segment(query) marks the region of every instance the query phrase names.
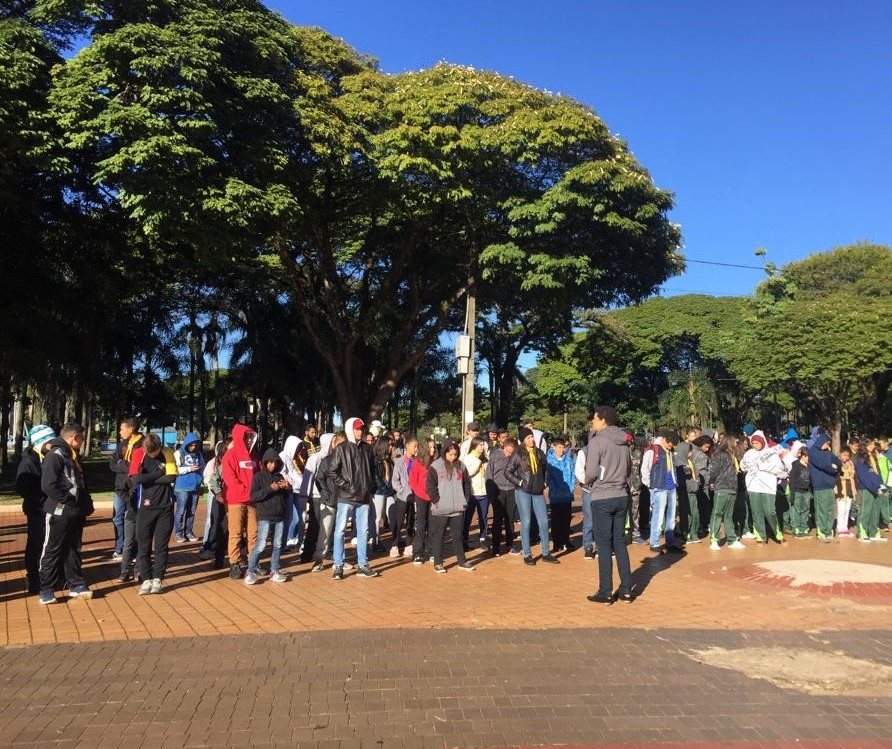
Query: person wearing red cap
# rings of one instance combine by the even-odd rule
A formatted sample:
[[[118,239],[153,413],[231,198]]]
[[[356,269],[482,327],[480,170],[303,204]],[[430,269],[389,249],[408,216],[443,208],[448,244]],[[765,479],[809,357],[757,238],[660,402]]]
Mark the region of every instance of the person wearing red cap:
[[[779,543],[785,543],[782,530],[778,522],[775,504],[778,481],[787,477],[787,472],[776,448],[767,446],[767,439],[762,431],[756,431],[750,438],[751,447],[744,455],[740,464],[740,470],[746,474],[746,484],[753,515],[753,529],[757,543],[764,543],[770,534]]]

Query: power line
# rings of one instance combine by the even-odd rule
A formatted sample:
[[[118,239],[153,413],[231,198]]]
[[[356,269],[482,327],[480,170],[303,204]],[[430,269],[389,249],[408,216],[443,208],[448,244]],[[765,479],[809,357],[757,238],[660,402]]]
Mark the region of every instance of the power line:
[[[727,267],[750,269],[765,271],[766,270],[764,266],[757,266],[740,264],[726,263],[714,261],[694,260],[696,259],[685,258],[685,263],[692,263],[709,265]]]

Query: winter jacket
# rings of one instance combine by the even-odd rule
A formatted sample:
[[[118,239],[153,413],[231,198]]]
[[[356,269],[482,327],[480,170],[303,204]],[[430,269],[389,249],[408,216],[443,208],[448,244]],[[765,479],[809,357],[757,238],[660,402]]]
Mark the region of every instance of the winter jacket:
[[[257,519],[272,522],[283,522],[285,517],[286,503],[290,500],[292,492],[290,485],[284,489],[272,490],[272,484],[283,478],[282,470],[282,461],[275,449],[270,448],[265,451],[262,461],[263,469],[252,477],[250,501],[256,504]],[[276,465],[271,473],[267,468],[267,463],[274,461]]]
[[[509,471],[514,472],[514,463],[518,461],[517,450],[508,458],[500,447],[491,451],[486,468],[486,477],[494,483],[499,490],[505,491],[512,490],[516,488],[515,484],[506,475]]]
[[[543,451],[535,446],[530,451],[522,444],[515,453],[517,460],[510,463],[505,470],[505,478],[513,484],[515,488],[533,495],[543,495],[547,485],[546,471],[547,465],[546,457]],[[535,468],[534,470],[531,455],[535,456]]]
[[[344,424],[348,440],[339,444],[333,453],[334,458],[327,468],[327,474],[337,487],[337,500],[339,504],[357,506],[369,503],[373,482],[373,458],[370,446],[363,442],[356,443],[352,427],[357,418],[353,417]]]
[[[226,504],[230,505],[245,504],[250,501],[250,488],[254,476],[260,469],[256,450],[257,434],[244,424],[237,424],[233,427],[232,436],[232,447],[224,454],[222,462],[222,474]],[[250,444],[246,446],[246,437]]]
[[[854,460],[856,479],[860,488],[868,491],[876,497],[884,489],[884,485],[878,472],[873,468],[869,462],[863,461],[859,455]]]
[[[43,460],[41,471],[41,490],[46,497],[43,503],[43,511],[49,515],[70,517],[87,516],[93,513],[93,501],[85,485],[82,467],[79,458],[62,438],[55,438],[50,443],[50,447]]]
[[[23,452],[16,474],[16,493],[23,498],[22,511],[26,514],[43,512],[43,505],[46,498],[41,488],[42,465],[40,456],[36,450],[29,448]]]
[[[407,502],[412,500],[413,494],[409,476],[410,465],[418,461],[417,456],[412,458],[403,455],[395,459],[394,466],[392,485],[396,496],[399,500]]]
[[[166,509],[172,506],[174,501],[173,486],[177,478],[178,471],[174,454],[169,448],[162,448],[161,452],[154,458],[143,451],[138,464],[132,463],[130,468],[133,472],[129,479],[130,483],[134,490],[134,504],[138,511],[148,508],[157,509]]]
[[[598,432],[590,439],[586,449],[586,481],[592,501],[616,498],[628,495],[628,487],[631,470],[631,456],[625,432],[614,425],[610,425]]]
[[[282,474],[291,486],[294,493],[301,494],[300,490],[303,484],[303,468],[295,458],[297,454],[301,442],[300,438],[294,435],[290,435],[286,439],[283,450],[279,453],[279,457],[282,463]]]
[[[689,456],[693,466],[694,479],[697,485],[696,490],[704,489],[708,483],[710,457],[708,453],[703,451],[699,446],[695,445]]]
[[[307,460],[306,465],[302,474],[300,486],[298,490],[298,494],[312,499],[319,497],[316,482],[316,475],[321,462],[330,452],[330,447],[335,435],[332,433],[324,433],[320,439],[320,445],[319,449],[311,454]]]
[[[677,486],[676,474],[671,452],[660,442],[654,441],[643,454],[640,472],[642,483],[652,490],[674,490]]]
[[[830,451],[821,449],[822,445],[830,444],[830,438],[824,434],[815,436],[813,443],[808,449],[809,463],[809,471],[812,488],[816,491],[834,489],[842,464],[841,459]]]
[[[381,496],[392,496],[394,492],[392,486],[393,465],[389,455],[382,459],[375,456],[373,450],[373,475],[374,479],[373,494]]]
[[[811,481],[808,466],[803,464],[798,458],[792,464],[789,473],[789,483],[792,491],[804,493],[811,491]]]
[[[464,466],[460,460],[456,460],[452,465],[451,472],[447,468],[445,458],[439,458],[429,466],[426,488],[432,504],[431,511],[433,515],[444,516],[462,515],[471,496],[471,483]]]
[[[746,474],[746,487],[749,492],[775,495],[777,491],[778,480],[786,477],[786,469],[776,448],[766,446],[767,442],[761,432],[755,432],[753,436],[761,435],[765,446],[761,451],[751,448],[745,453],[741,461],[740,469]]]
[[[427,490],[428,467],[421,460],[416,459],[408,470],[409,483],[412,493],[416,499],[420,499],[424,501],[430,502],[430,497]]]
[[[191,492],[199,490],[203,482],[203,471],[205,463],[201,438],[196,433],[188,433],[185,438],[181,447],[174,454],[179,474],[174,485],[175,491]],[[194,452],[188,450],[189,444],[198,444]],[[192,469],[198,467],[197,471]]]
[[[334,451],[330,451],[329,453],[319,460],[314,476],[314,488],[321,504],[330,508],[335,508],[337,505],[337,487],[329,473],[328,469],[334,458]]]
[[[116,493],[122,493],[126,491],[126,484],[129,473],[129,466],[133,456],[133,452],[142,445],[145,436],[135,431],[128,440],[119,439],[114,453],[110,458],[110,469],[115,475],[114,487]]]
[[[469,453],[461,457],[461,461],[464,465],[471,483],[471,491],[474,496],[486,496],[486,459],[485,455],[481,458],[474,454]]]
[[[676,469],[677,484],[680,485],[683,481],[687,491],[693,494],[698,490],[699,486],[696,467],[694,461],[695,446],[690,442],[685,441],[679,444],[676,449],[673,458]]]
[[[575,479],[574,462],[569,451],[565,451],[561,458],[557,457],[556,453],[553,448],[548,451],[546,458],[548,475],[549,496],[550,502],[572,502],[575,485]]]
[[[708,485],[716,491],[731,492],[738,492],[738,475],[739,465],[736,459],[725,450],[717,450],[711,458],[709,468]]]

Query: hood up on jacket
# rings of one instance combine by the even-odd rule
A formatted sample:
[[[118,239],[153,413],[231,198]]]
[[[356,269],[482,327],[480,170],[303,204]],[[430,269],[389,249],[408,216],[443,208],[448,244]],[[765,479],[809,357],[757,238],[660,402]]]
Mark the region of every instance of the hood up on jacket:
[[[767,439],[764,434],[761,430],[756,430],[750,437],[750,441],[751,445],[756,440],[762,441],[763,449],[767,448],[769,444]]]
[[[346,420],[344,426],[348,441],[353,444],[358,444],[353,432],[354,427],[363,428],[364,424],[363,420],[358,417],[351,417]]]
[[[233,427],[232,436],[233,445],[232,449],[238,462],[247,461],[251,459],[251,455],[257,443],[258,437],[257,433],[249,427],[243,424],[237,424]],[[250,446],[246,445],[246,437],[249,439]]]
[[[193,443],[199,443],[199,450],[201,446],[201,439],[199,435],[193,432],[186,434],[181,447],[184,453],[186,452],[189,445]]]
[[[821,450],[825,444],[829,444],[831,441],[829,436],[825,434],[818,434],[814,439],[812,446],[815,450]]]
[[[283,461],[293,460],[298,447],[301,441],[299,437],[295,435],[289,435],[286,439],[283,450],[279,454]]]
[[[274,448],[270,447],[264,452],[262,460],[264,470],[267,470],[267,463],[270,462],[275,461],[277,467],[271,472],[274,473],[280,472],[282,468],[282,461],[280,458],[279,454]]]
[[[319,460],[327,456],[331,450],[331,444],[335,436],[334,433],[323,433],[320,438],[320,447],[318,451],[319,456]]]

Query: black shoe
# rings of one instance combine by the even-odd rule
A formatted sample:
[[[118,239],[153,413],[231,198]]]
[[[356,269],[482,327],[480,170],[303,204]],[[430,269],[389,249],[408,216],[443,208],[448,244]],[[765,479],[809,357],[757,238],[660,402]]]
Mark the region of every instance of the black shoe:
[[[263,567],[258,565],[255,574],[258,577],[267,576],[269,572],[269,570]]]
[[[343,567],[335,567],[333,572],[332,579],[337,580],[343,580],[344,575],[343,574]]]
[[[634,601],[634,597],[632,593],[624,593],[616,595],[616,600],[623,603],[631,603]]]
[[[366,578],[373,578],[377,577],[381,574],[367,566],[359,568],[356,574],[361,577]]]
[[[413,559],[413,565],[419,566],[424,564],[424,557],[421,555],[415,555]]]
[[[489,556],[492,558],[500,557],[501,555],[498,549],[494,549],[489,552]]]
[[[133,575],[128,571],[121,574],[118,579],[122,583],[130,583],[133,579]]]
[[[229,574],[230,579],[240,579],[244,576],[240,565],[236,564],[231,564]]]
[[[568,552],[570,552],[574,551],[577,547],[573,544],[569,542],[560,547],[560,550]]]
[[[524,558],[524,564],[528,565],[529,566],[534,566],[536,565],[536,561],[532,556],[528,556]]]
[[[594,594],[586,597],[589,602],[596,603],[606,605],[612,605],[614,601],[613,596],[604,596],[600,594]]]
[[[587,560],[593,560],[595,557],[595,553],[593,549],[586,549],[584,553],[584,559]]]
[[[543,563],[553,564],[556,565],[561,563],[557,558],[550,554],[549,555],[545,555],[540,558]]]

